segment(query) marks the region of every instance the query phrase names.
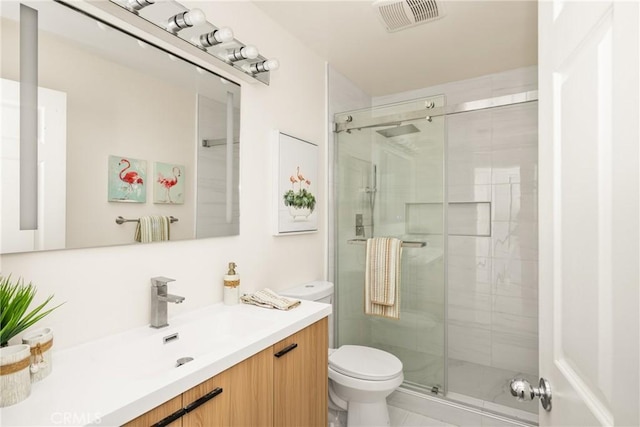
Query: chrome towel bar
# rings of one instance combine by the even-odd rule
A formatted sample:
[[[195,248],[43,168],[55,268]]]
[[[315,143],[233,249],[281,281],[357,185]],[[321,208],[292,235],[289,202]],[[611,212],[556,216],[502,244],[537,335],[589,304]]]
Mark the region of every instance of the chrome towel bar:
[[[125,218],[121,216],[117,216],[115,222],[120,225],[126,222],[139,222],[139,219],[125,219]],[[170,216],[169,219],[170,219],[170,223],[173,223],[179,221],[178,218],[172,217],[174,216]]]
[[[403,241],[402,245],[403,247],[414,248],[421,248],[427,246],[427,242],[421,241]],[[351,239],[347,241],[348,244],[361,245],[366,245],[367,239],[359,238],[355,238],[357,239]]]

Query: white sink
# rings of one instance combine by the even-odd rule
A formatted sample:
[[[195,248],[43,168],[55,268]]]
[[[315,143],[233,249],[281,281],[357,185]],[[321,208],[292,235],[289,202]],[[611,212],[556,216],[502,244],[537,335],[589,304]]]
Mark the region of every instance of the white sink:
[[[191,363],[200,359],[205,355],[209,357],[223,351],[231,345],[240,341],[250,334],[257,334],[269,328],[271,322],[267,319],[229,311],[217,311],[203,314],[194,319],[181,318],[168,327],[158,329],[144,328],[114,337],[116,341],[109,345],[111,350],[103,353],[103,363],[111,365],[118,376],[130,379],[142,379],[159,375],[175,369],[185,369],[185,365],[177,366],[178,359],[188,357],[192,359]]]

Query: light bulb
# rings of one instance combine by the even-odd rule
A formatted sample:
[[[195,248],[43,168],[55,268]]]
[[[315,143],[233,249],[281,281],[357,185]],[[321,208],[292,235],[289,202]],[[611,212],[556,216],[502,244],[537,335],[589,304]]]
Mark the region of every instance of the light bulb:
[[[279,68],[280,64],[278,60],[274,58],[275,59],[270,59],[266,61],[265,61],[264,65],[266,70],[271,71],[275,70]]]
[[[247,59],[253,59],[257,58],[259,54],[258,50],[255,46],[251,45],[248,45],[241,49],[242,51],[242,55]]]
[[[232,41],[234,36],[232,31],[229,27],[224,27],[219,29],[212,32],[206,33],[192,39],[194,42],[204,48],[214,46],[221,43]]]
[[[258,57],[259,53],[257,47],[250,45],[248,45],[241,48],[235,49],[228,51],[227,55],[227,59],[232,62],[239,61],[245,59],[254,59]]]
[[[204,13],[201,9],[195,8],[185,14],[184,17],[185,20],[189,26],[193,26],[200,25],[206,22],[206,17]]]
[[[215,32],[215,38],[221,43],[229,42],[233,40],[234,38],[234,34],[231,28],[227,27],[222,27]]]
[[[275,70],[279,68],[279,61],[276,59],[270,59],[265,61],[254,63],[249,66],[249,71],[254,74]]]
[[[189,11],[179,13],[169,18],[167,22],[167,30],[175,34],[184,29],[198,25],[199,25],[207,21],[203,11],[196,8]]]

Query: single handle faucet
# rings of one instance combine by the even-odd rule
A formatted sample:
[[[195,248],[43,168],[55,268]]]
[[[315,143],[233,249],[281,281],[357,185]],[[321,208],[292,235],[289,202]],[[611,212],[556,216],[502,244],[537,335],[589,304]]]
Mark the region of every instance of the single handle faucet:
[[[150,326],[156,328],[160,328],[168,326],[168,308],[167,306],[169,302],[177,304],[182,303],[185,299],[185,297],[168,294],[168,283],[174,281],[175,279],[160,276],[151,278],[151,311]]]

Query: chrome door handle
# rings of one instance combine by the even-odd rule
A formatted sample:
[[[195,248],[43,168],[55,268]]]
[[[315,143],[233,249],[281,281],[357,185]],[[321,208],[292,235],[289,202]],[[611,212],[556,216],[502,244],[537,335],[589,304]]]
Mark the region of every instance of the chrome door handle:
[[[532,387],[530,383],[526,380],[521,378],[515,378],[510,381],[510,387],[511,395],[517,398],[518,401],[532,401],[536,396],[540,398],[543,408],[547,411],[551,411],[552,407],[552,402],[551,404],[552,397],[551,388],[549,383],[545,378],[540,378],[539,386],[538,388]]]

